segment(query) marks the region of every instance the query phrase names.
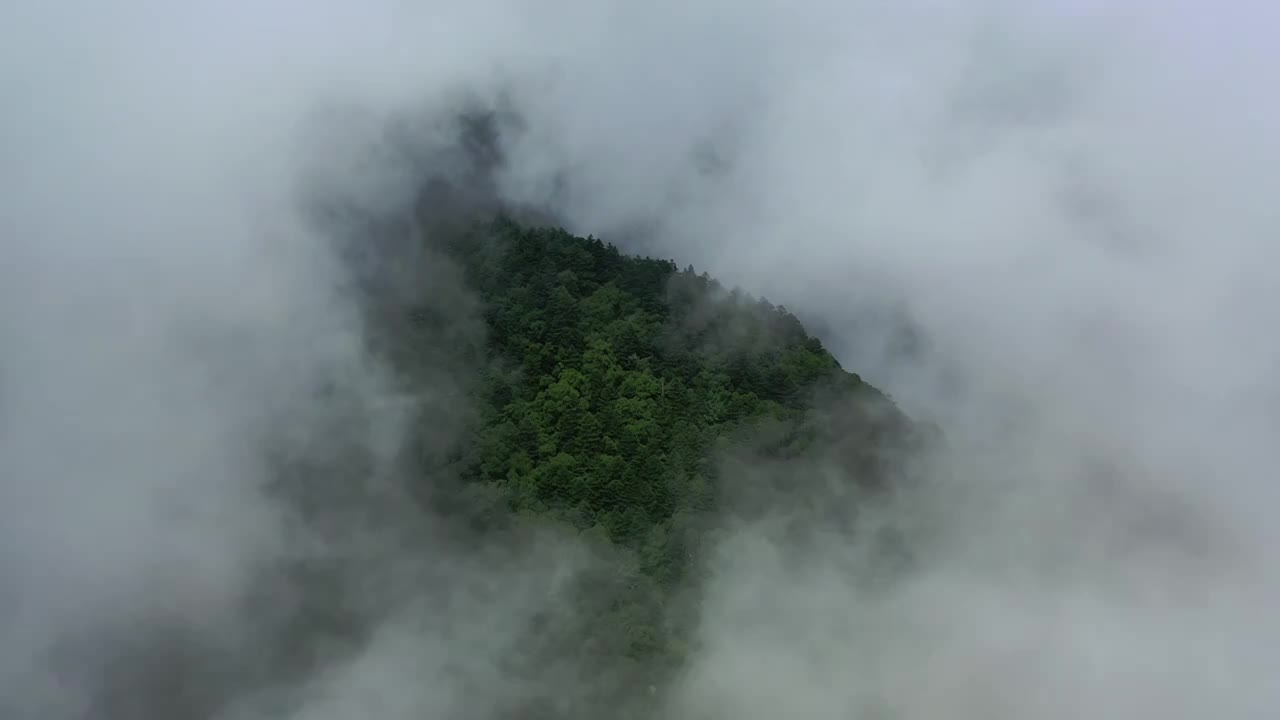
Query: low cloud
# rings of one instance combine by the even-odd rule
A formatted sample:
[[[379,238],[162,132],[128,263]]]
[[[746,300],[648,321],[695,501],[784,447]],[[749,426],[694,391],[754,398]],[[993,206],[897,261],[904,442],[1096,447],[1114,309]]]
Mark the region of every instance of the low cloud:
[[[0,587],[0,693],[14,717],[95,717],[107,685],[120,698],[191,679],[207,692],[115,706],[114,718],[266,712],[312,717],[464,713],[473,696],[446,678],[441,652],[461,653],[466,677],[507,681],[498,661],[520,633],[487,620],[555,607],[552,589],[516,596],[574,554],[554,540],[528,572],[441,544],[431,558],[460,569],[449,583],[487,587],[484,602],[442,606],[440,625],[402,630],[419,589],[373,604],[356,648],[316,662],[317,674],[283,686],[241,675],[258,637],[241,604],[263,574],[311,549],[290,505],[275,498],[263,438],[282,438],[305,460],[337,433],[367,462],[354,470],[364,502],[394,508],[407,415],[395,374],[369,347],[369,308],[344,241],[413,203],[427,170],[451,163],[452,132],[433,122],[461,108],[511,110],[483,196],[544,209],[573,229],[688,263],[794,310],[843,361],[945,435],[919,482],[881,513],[910,530],[913,564],[880,585],[859,561],[864,535],[810,539],[795,547],[763,526],[743,525],[718,548],[688,674],[667,700],[677,716],[1056,717],[1264,717],[1280,703],[1266,675],[1277,643],[1272,474],[1278,344],[1267,331],[1278,286],[1272,192],[1280,164],[1268,137],[1278,109],[1261,87],[1278,62],[1264,31],[1276,17],[1267,7],[977,3],[644,4],[556,2],[533,9],[497,2],[166,6],[12,5],[0,13],[0,89],[8,100],[0,128],[0,214],[5,240],[0,282]],[[409,588],[425,563],[404,561],[402,541],[431,535],[434,519],[400,518],[319,555],[379,557],[372,576]],[[322,222],[303,201],[319,189],[356,210]],[[465,295],[442,270],[436,285],[461,303],[457,331],[468,336]],[[445,399],[466,376],[451,371],[418,393]],[[372,286],[419,294],[423,288],[375,273]],[[449,433],[451,404],[437,401],[441,432]]]

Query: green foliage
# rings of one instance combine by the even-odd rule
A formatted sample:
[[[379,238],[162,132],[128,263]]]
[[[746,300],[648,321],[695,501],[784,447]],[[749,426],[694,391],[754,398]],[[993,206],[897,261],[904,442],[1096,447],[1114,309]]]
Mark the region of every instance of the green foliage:
[[[735,505],[728,499],[751,492],[719,476],[719,455],[729,441],[775,463],[833,449],[868,479],[879,473],[878,445],[902,419],[879,393],[848,372],[785,309],[725,288],[707,276],[665,260],[624,256],[614,246],[556,229],[525,228],[503,218],[451,237],[436,249],[458,264],[482,304],[488,357],[474,391],[475,417],[464,442],[460,474],[488,518],[498,502],[510,512],[558,518],[616,555],[609,572],[582,579],[582,606],[591,652],[638,661],[658,670],[676,664],[686,644],[676,600],[694,583],[711,519]],[[827,399],[826,407],[887,408],[891,422],[865,411],[835,415],[814,407],[817,393]]]

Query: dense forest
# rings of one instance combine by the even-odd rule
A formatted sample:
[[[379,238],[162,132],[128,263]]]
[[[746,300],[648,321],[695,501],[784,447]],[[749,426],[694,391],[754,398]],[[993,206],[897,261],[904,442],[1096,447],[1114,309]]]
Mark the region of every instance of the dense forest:
[[[375,302],[380,347],[411,388],[440,384],[442,368],[451,368],[457,396],[423,407],[412,458],[424,502],[479,536],[515,532],[520,526],[551,524],[585,540],[608,560],[579,578],[570,595],[572,626],[558,629],[565,642],[547,653],[571,651],[595,676],[579,680],[593,698],[557,699],[553,717],[659,685],[689,651],[702,564],[718,530],[765,514],[789,517],[797,538],[816,525],[848,531],[847,502],[830,502],[832,493],[870,495],[901,470],[899,460],[918,434],[888,398],[841,365],[786,309],[722,285],[707,275],[666,260],[626,256],[610,243],[552,228],[526,225],[504,215],[415,235],[417,264],[402,261],[393,271],[433,289]],[[462,431],[441,437],[442,413],[455,413],[460,405],[467,407]]]

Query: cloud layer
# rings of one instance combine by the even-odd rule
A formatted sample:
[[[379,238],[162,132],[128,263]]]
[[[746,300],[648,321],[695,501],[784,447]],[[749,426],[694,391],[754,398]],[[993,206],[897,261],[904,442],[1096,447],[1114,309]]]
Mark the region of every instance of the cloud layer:
[[[82,681],[47,672],[61,643],[146,622],[175,623],[235,659],[241,590],[295,541],[286,512],[267,500],[260,439],[288,419],[303,439],[350,412],[368,429],[353,440],[374,458],[394,456],[404,425],[384,401],[390,380],[364,349],[365,326],[332,239],[304,220],[298,194],[322,185],[376,216],[412,200],[423,167],[401,161],[381,130],[389,119],[435,117],[464,103],[513,107],[520,119],[502,138],[507,161],[495,177],[503,199],[551,207],[569,226],[696,265],[809,317],[842,359],[948,435],[924,489],[902,500],[908,520],[921,526],[918,568],[888,590],[868,591],[845,540],[814,544],[798,566],[768,535],[748,528],[726,544],[706,600],[701,653],[671,700],[676,715],[928,717],[1264,717],[1280,703],[1266,672],[1277,658],[1275,531],[1271,522],[1279,343],[1268,330],[1280,285],[1274,204],[1280,149],[1269,137],[1280,110],[1262,88],[1280,64],[1266,32],[1280,17],[1260,4],[946,3],[517,3],[486,0],[471,3],[63,4],[12,3],[0,13],[0,211],[6,259],[0,268],[0,609],[6,648],[0,655],[0,693],[43,717],[91,717]],[[423,651],[390,632],[328,688],[360,685],[390,704],[375,711],[339,698],[302,717],[456,712],[445,686],[425,694],[399,673]],[[409,135],[425,149],[453,141],[424,120]],[[317,407],[314,388],[336,379],[347,405]],[[905,321],[921,342],[907,355],[893,341]]]

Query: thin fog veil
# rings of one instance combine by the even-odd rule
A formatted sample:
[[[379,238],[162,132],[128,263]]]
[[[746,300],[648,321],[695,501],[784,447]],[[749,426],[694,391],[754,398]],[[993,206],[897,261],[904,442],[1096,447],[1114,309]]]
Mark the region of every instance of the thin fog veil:
[[[436,520],[402,517],[398,457],[412,431],[397,378],[366,347],[369,331],[347,248],[363,226],[318,222],[306,203],[318,187],[361,219],[402,213],[454,140],[430,119],[478,107],[511,113],[492,187],[503,202],[547,208],[570,229],[695,266],[794,310],[850,368],[885,389],[914,417],[937,423],[945,440],[880,520],[910,528],[911,568],[886,585],[870,581],[856,542],[821,537],[791,548],[762,527],[740,527],[717,549],[692,657],[662,706],[671,717],[1064,718],[1266,718],[1280,707],[1277,539],[1272,516],[1280,341],[1270,329],[1280,297],[1275,191],[1280,185],[1279,107],[1266,83],[1280,68],[1272,37],[1280,14],[1261,3],[755,2],[315,2],[167,4],[140,0],[114,4],[12,2],[0,11],[0,683],[0,714],[15,717],[480,717],[527,690],[509,662],[524,619],[549,611],[581,548],[549,538],[521,555],[502,548],[463,551],[438,539]],[[263,590],[263,580],[302,560],[327,562],[349,593],[359,641],[266,658],[324,589]],[[355,490],[369,516],[335,511],[308,526],[276,490],[282,462],[302,488]],[[474,339],[475,308],[447,267],[427,259],[425,296],[451,309],[457,336]],[[467,374],[452,368],[424,391],[443,443],[465,412],[447,402]],[[362,458],[353,468],[325,463],[337,445]],[[571,688],[576,669],[567,659],[556,680]]]
[[[135,2],[118,5],[9,3],[0,14],[0,92],[7,98],[0,126],[0,214],[4,235],[0,296],[0,715],[16,718],[63,718],[457,716],[507,702],[496,661],[508,657],[521,624],[544,606],[574,556],[550,539],[503,553],[481,547],[447,549],[440,522],[412,515],[401,464],[413,409],[387,366],[368,352],[363,296],[382,279],[358,277],[347,261],[351,229],[315,216],[317,196],[354,217],[375,219],[404,209],[417,180],[384,155],[377,117],[469,77],[456,60],[470,41],[442,42],[418,11],[389,4],[359,9],[298,3],[177,6]],[[448,401],[467,378],[443,370],[416,392],[431,404],[431,426],[412,433],[417,444],[447,443],[463,417]],[[456,334],[474,343],[474,306],[441,269],[416,298],[448,307]],[[334,105],[363,108],[372,124],[327,113]],[[430,488],[436,478],[418,478],[414,489]]]

